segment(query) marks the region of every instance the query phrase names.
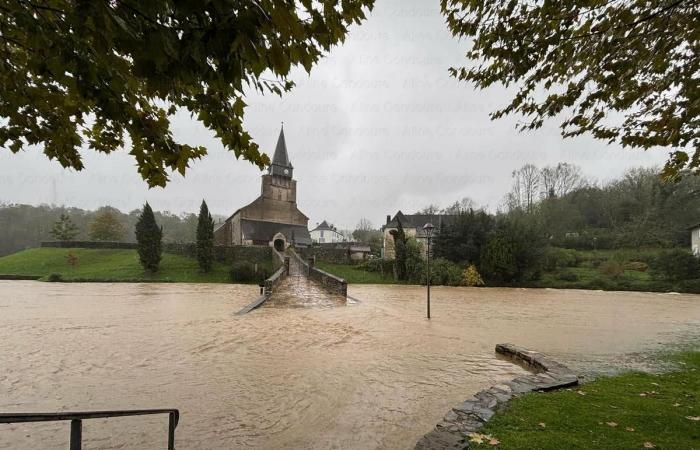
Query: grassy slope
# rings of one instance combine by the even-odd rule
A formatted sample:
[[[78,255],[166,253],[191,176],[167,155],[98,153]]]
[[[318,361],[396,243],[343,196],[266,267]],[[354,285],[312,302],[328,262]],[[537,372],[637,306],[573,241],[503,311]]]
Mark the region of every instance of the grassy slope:
[[[682,371],[658,375],[641,373],[631,373],[599,380],[582,385],[579,390],[567,390],[549,393],[532,393],[516,399],[509,403],[505,411],[497,414],[483,429],[482,433],[491,435],[502,443],[496,448],[505,449],[641,449],[647,442],[659,449],[700,449],[700,422],[694,419],[700,416],[700,352],[690,352],[679,355]],[[486,443],[475,448],[494,448]]]
[[[345,279],[349,284],[399,284],[394,280],[393,275],[388,274],[383,278],[380,273],[374,272],[370,272],[360,269],[353,265],[335,264],[317,260],[315,265],[320,269],[326,271],[332,274]]]
[[[155,274],[145,273],[140,264],[137,252],[133,250],[73,249],[45,248],[34,248],[0,258],[0,275],[30,275],[46,277],[53,273],[61,274],[63,281],[163,281],[186,282],[229,282],[229,267],[217,262],[210,273],[200,274],[196,260],[179,255],[163,253],[159,272]],[[72,266],[67,263],[67,256],[70,252],[78,258],[78,265]]]

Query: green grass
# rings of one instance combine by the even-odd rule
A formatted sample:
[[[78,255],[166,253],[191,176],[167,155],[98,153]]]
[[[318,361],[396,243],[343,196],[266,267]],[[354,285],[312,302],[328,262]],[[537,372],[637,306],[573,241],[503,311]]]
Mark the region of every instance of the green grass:
[[[215,263],[211,273],[200,273],[196,260],[175,254],[163,253],[158,273],[150,274],[144,271],[140,264],[136,250],[75,249],[51,248],[36,248],[26,250],[0,258],[0,275],[17,275],[47,277],[51,274],[60,274],[63,281],[120,281],[177,282],[218,283],[229,282],[229,266],[221,263]],[[71,266],[68,262],[68,254],[77,256],[77,265]]]
[[[646,442],[658,449],[700,449],[700,422],[695,420],[700,414],[700,352],[695,351],[677,355],[676,362],[681,367],[680,371],[662,374],[632,373],[601,379],[585,384],[576,389],[545,393],[531,393],[510,401],[505,410],[496,414],[481,431],[500,441],[498,449],[643,449]],[[475,448],[494,448],[483,443]]]
[[[339,264],[335,264],[317,260],[316,263],[316,267],[346,280],[347,283],[352,284],[400,284],[399,282],[395,281],[392,274],[387,274],[383,277],[379,272],[371,272],[361,269],[354,265]]]

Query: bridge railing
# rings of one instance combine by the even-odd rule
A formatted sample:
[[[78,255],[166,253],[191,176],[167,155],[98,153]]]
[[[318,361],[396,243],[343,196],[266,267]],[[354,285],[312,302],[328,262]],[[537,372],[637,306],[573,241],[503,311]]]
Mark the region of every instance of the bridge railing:
[[[78,412],[34,413],[0,413],[0,424],[35,422],[66,421],[71,421],[70,442],[70,450],[81,450],[82,446],[82,421],[88,419],[106,418],[132,416],[163,414],[168,414],[169,418],[168,433],[168,450],[174,450],[175,446],[175,430],[179,421],[179,410],[175,409],[146,409],[144,410],[124,410],[102,411]]]
[[[290,251],[291,255],[295,258],[302,267],[307,277],[317,282],[329,292],[347,297],[347,283],[344,279],[322,270],[315,267],[313,263],[313,259],[310,259],[308,263],[303,260],[295,251]]]

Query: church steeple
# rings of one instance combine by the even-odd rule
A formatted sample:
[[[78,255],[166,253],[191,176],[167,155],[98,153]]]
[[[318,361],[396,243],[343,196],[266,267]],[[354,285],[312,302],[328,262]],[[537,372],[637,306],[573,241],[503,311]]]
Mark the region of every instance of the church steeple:
[[[288,155],[283,127],[282,125],[272,162],[269,168],[269,174],[285,177],[292,178],[293,168]]]

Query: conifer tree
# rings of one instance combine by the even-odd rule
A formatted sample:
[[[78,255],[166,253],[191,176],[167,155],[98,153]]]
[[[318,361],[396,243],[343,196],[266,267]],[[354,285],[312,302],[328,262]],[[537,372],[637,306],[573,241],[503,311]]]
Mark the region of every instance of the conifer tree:
[[[200,212],[198,218],[198,222],[196,240],[197,258],[200,269],[203,272],[210,272],[213,262],[214,228],[214,223],[212,217],[209,212],[206,202],[203,200],[200,208]]]
[[[78,233],[78,227],[74,224],[70,218],[66,213],[61,213],[59,220],[55,222],[50,232],[51,236],[55,239],[59,241],[72,241]]]
[[[139,258],[144,269],[152,273],[157,272],[161,258],[162,248],[161,249],[162,229],[156,222],[153,211],[148,203],[146,203],[140,216],[136,224],[135,230],[138,247]]]
[[[406,248],[407,240],[401,221],[397,219],[397,229],[390,231],[394,239],[396,277],[402,281],[406,279],[406,256],[407,252]]]

